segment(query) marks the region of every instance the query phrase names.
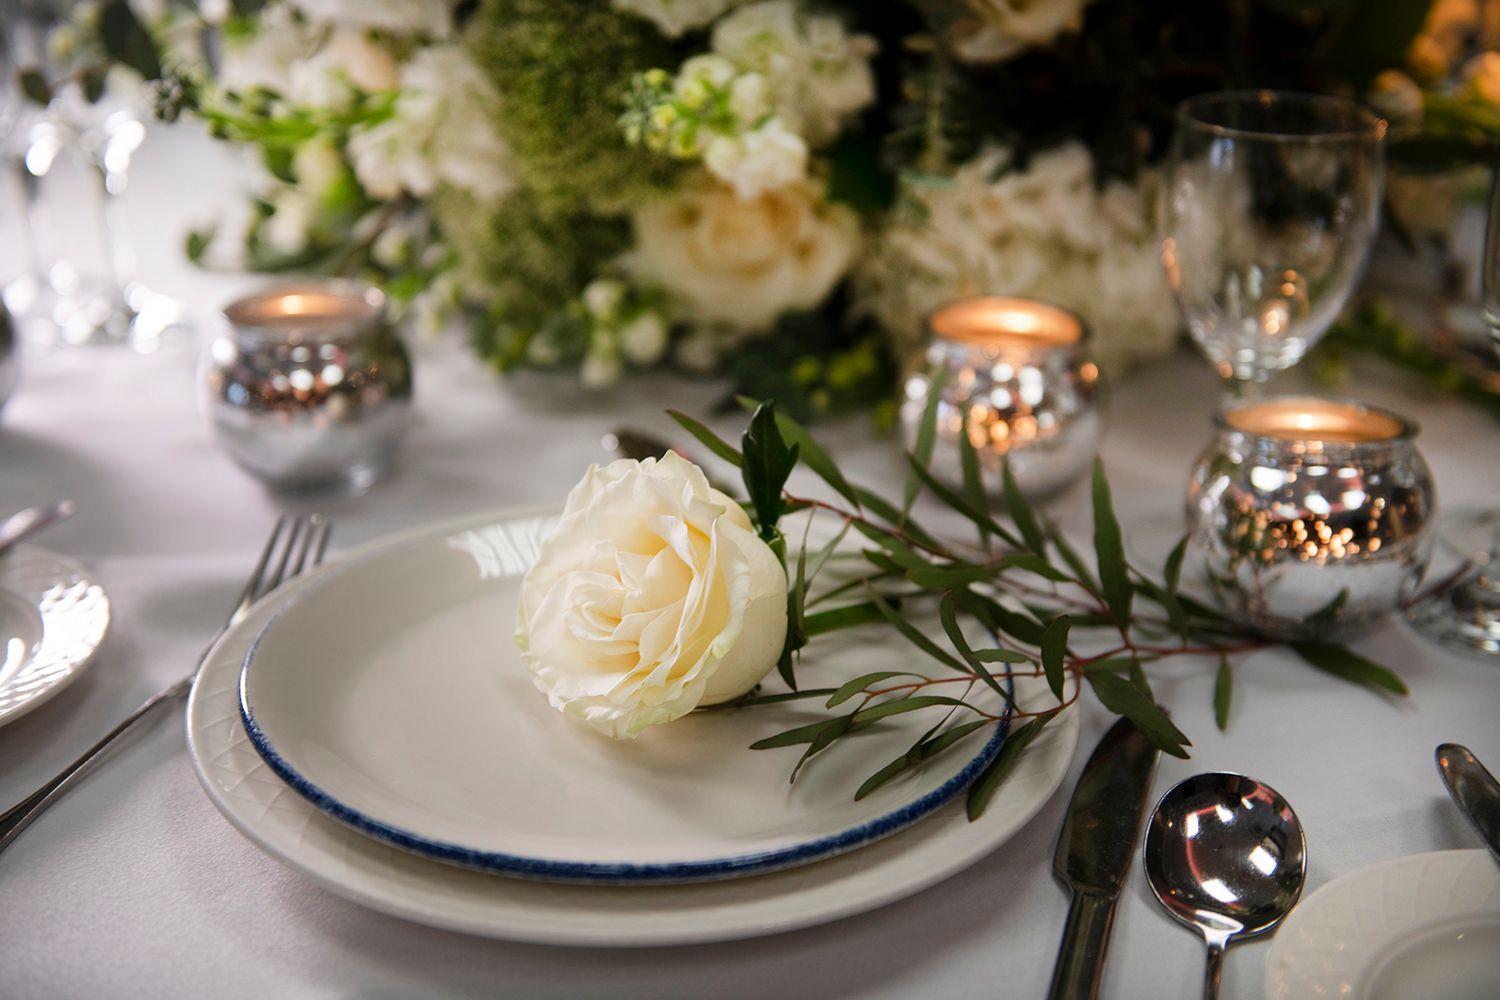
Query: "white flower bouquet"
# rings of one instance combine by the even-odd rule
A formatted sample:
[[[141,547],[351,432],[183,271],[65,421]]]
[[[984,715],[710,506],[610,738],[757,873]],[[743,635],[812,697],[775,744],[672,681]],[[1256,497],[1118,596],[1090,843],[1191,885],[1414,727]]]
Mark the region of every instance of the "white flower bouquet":
[[[1156,172],[1178,100],[1206,90],[1248,86],[1337,91],[1420,110],[1424,91],[1390,71],[1402,65],[1431,83],[1439,56],[1451,65],[1464,45],[1425,0],[1218,0],[1169,9],[1133,0],[915,0],[881,3],[794,0],[202,0],[192,11],[136,0],[158,51],[141,54],[137,32],[102,47],[159,78],[162,113],[197,115],[220,137],[259,148],[268,172],[243,224],[193,236],[188,251],[197,258],[229,248],[255,269],[360,272],[432,327],[462,316],[478,351],[502,371],[523,367],[572,370],[590,387],[657,365],[731,375],[736,388],[804,415],[887,399],[924,314],[943,301],[980,292],[1040,296],[1083,314],[1107,369],[1162,353],[1175,342],[1179,325],[1155,257]],[[1447,100],[1436,119],[1450,150],[1488,120]],[[127,0],[78,5],[118,36]],[[1494,74],[1476,73],[1477,95]]]

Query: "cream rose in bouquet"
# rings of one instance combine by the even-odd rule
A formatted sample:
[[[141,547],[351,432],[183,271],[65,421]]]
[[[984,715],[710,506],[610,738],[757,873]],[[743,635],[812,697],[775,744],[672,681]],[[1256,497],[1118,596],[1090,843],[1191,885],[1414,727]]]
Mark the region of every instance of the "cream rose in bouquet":
[[[569,496],[557,531],[546,541],[521,586],[517,641],[536,684],[555,708],[617,738],[634,738],[650,726],[672,721],[700,706],[731,700],[749,692],[779,662],[787,633],[787,579],[780,557],[756,531],[740,504],[710,485],[700,468],[671,452],[659,460],[621,460],[604,467],[593,466]]]

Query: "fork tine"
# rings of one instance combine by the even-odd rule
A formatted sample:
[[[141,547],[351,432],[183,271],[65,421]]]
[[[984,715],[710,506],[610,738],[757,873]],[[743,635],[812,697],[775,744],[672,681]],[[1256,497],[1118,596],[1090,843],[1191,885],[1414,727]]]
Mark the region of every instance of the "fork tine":
[[[259,581],[260,585],[255,596],[257,600],[278,587],[285,577],[293,552],[306,528],[306,519],[300,515],[290,518],[290,528],[278,560],[273,571],[266,577]]]
[[[317,566],[323,562],[330,540],[333,527],[332,522],[319,515],[317,519],[318,526],[321,530],[317,542],[314,553],[312,565]]]
[[[260,589],[260,585],[288,523],[288,517],[283,514],[277,520],[240,597],[238,607],[245,608],[256,599]]]
[[[287,575],[287,579],[294,578],[302,573],[307,564],[307,560],[314,547],[315,540],[320,533],[323,519],[320,515],[312,514],[305,523],[305,529],[300,539],[300,544],[297,548],[295,558],[291,561],[290,571]]]

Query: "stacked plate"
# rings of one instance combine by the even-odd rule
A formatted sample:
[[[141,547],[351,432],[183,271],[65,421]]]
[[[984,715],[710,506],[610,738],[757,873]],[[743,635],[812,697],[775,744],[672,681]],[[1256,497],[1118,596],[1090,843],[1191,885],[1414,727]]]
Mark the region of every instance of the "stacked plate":
[[[850,738],[787,781],[799,749],[750,752],[757,739],[825,716],[818,701],[792,701],[745,710],[696,714],[627,742],[611,741],[552,710],[521,665],[512,640],[518,583],[555,517],[537,512],[486,515],[428,527],[368,547],[278,593],[223,639],[200,673],[188,711],[189,741],[198,774],[218,808],[256,844],[335,891],[380,910],[438,926],[521,940],[600,945],[672,944],[750,936],[831,920],[906,896],[971,864],[1013,835],[1053,793],[1066,772],[1079,732],[1071,711],[1033,744],[984,818],[968,822],[960,792],[999,750],[1004,734],[999,728],[856,801],[852,794],[867,775],[905,751],[933,720],[912,712]],[[917,669],[912,652],[877,628],[843,635],[837,649],[806,660],[800,670],[806,686],[829,687],[875,669]],[[1045,681],[1018,678],[1014,695],[1024,706],[1052,703]]]

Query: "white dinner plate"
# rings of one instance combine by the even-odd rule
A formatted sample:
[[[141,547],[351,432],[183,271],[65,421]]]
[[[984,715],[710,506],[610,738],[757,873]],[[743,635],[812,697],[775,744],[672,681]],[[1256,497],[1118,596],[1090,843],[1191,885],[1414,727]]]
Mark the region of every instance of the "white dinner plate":
[[[1025,751],[985,815],[971,824],[960,802],[949,803],[924,822],[865,847],[803,867],[737,880],[656,886],[574,885],[512,879],[428,860],[360,834],[318,810],[279,779],[253,748],[241,722],[238,679],[245,654],[265,623],[336,566],[294,582],[229,632],[208,659],[195,684],[188,708],[188,739],[194,766],[212,801],[252,842],[330,890],[375,909],[429,925],[499,938],[556,944],[608,946],[670,945],[742,938],[814,925],[868,910],[904,898],[971,865],[1006,841],[1027,823],[1059,787],[1076,748],[1079,726],[1076,710],[1065,712]],[[1045,680],[1019,679],[1016,694],[1023,707],[1039,708],[1053,702]]]
[[[105,635],[110,619],[110,604],[102,589],[78,563],[43,548],[21,543],[0,559],[0,726],[28,712],[60,692],[87,668]]]
[[[1267,957],[1266,1000],[1416,1000],[1491,1000],[1500,995],[1500,867],[1486,850],[1430,852],[1383,862],[1335,879],[1303,901],[1280,928]]]
[[[946,708],[892,715],[812,760],[793,783],[787,780],[803,746],[761,751],[747,749],[758,739],[834,717],[818,698],[691,715],[628,740],[614,740],[554,710],[532,682],[513,639],[520,579],[556,523],[555,514],[492,514],[407,535],[336,568],[273,616],[245,659],[240,702],[250,740],[280,778],[319,808],[364,834],[438,860],[510,875],[565,881],[654,883],[740,877],[811,862],[866,845],[925,817],[962,792],[998,752],[1005,729],[993,726],[857,801],[853,793],[876,769],[908,752]],[[881,625],[869,625],[810,643],[798,671],[803,687],[834,688],[869,671],[943,670]],[[999,695],[977,682],[968,701],[998,715],[1005,708]]]

